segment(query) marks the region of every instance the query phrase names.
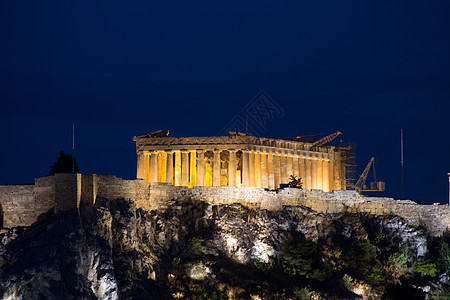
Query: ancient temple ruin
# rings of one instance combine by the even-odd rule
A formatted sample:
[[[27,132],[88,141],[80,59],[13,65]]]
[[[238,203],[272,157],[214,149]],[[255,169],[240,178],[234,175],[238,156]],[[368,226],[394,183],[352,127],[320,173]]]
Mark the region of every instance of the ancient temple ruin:
[[[336,146],[316,146],[311,142],[280,139],[262,138],[239,133],[231,133],[227,136],[203,137],[168,137],[168,131],[160,131],[155,133],[134,137],[137,153],[137,178],[152,182],[158,182],[169,183],[175,186],[206,186],[257,187],[276,189],[282,184],[287,184],[291,175],[302,178],[303,188],[310,189],[320,189],[326,192],[345,189],[345,177],[346,155],[348,148]]]

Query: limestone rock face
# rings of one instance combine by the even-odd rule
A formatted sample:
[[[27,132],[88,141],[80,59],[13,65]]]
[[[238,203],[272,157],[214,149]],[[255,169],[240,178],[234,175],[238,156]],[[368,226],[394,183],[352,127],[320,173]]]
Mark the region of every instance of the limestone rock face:
[[[411,229],[401,218],[372,219],[359,215],[320,214],[308,208],[287,206],[279,210],[271,210],[273,203],[260,210],[249,209],[239,204],[213,206],[203,202],[189,201],[172,201],[165,211],[147,211],[137,207],[133,201],[120,199],[112,201],[97,198],[95,206],[84,211],[82,216],[66,214],[58,215],[46,223],[26,228],[14,228],[0,232],[0,294],[3,299],[171,299],[170,282],[185,276],[196,282],[208,280],[220,280],[221,267],[216,262],[222,259],[251,267],[257,263],[281,265],[283,241],[292,238],[306,238],[314,241],[325,240],[336,235],[348,238],[366,238],[383,227],[388,236],[388,244],[399,240],[408,244],[414,255],[420,256],[427,252],[423,232]],[[174,270],[183,270],[184,273],[174,274]],[[268,284],[267,289],[277,289]]]

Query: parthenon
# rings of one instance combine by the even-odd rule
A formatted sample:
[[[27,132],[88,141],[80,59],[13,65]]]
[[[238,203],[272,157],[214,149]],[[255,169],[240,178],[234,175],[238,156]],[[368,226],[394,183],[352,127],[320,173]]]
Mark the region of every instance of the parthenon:
[[[170,183],[175,186],[200,186],[259,187],[273,190],[288,182],[291,175],[302,178],[303,188],[310,189],[320,189],[326,192],[345,189],[345,154],[348,149],[337,146],[314,146],[312,142],[281,139],[262,138],[239,133],[231,133],[227,136],[201,137],[168,137],[168,131],[158,131],[158,132],[135,137],[137,156],[137,178],[152,182]]]

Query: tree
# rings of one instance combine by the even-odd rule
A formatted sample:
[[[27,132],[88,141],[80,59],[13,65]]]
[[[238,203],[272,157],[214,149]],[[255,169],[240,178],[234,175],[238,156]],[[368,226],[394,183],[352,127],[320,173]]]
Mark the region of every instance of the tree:
[[[332,270],[330,265],[325,262],[322,262],[318,254],[317,244],[313,241],[309,240],[288,239],[283,242],[283,248],[282,250],[283,260],[282,264],[284,272],[291,275],[298,275],[313,279],[320,281],[326,281],[332,274]]]
[[[70,154],[66,154],[62,151],[60,151],[59,156],[56,161],[52,164],[50,168],[51,168],[49,175],[53,175],[56,173],[72,173],[72,155]],[[74,161],[74,173],[81,173],[77,162],[75,158]]]
[[[288,186],[289,184],[289,187],[293,188],[297,188],[301,189],[302,187],[302,185],[301,178],[298,178],[297,180],[296,176],[292,175],[290,175],[289,181]]]
[[[418,258],[413,264],[413,271],[419,273],[423,276],[427,276],[428,275],[432,277],[435,277],[437,272],[436,264],[432,262],[429,260],[421,258]]]

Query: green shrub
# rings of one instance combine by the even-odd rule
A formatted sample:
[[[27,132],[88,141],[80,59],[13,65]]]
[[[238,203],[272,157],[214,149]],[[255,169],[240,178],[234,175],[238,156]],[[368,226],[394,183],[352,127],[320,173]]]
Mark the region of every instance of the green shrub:
[[[444,242],[442,242],[441,244],[440,242],[439,253],[438,264],[440,269],[444,271],[446,271],[450,270],[450,251],[448,243]]]
[[[313,269],[312,272],[306,277],[311,278],[322,282],[324,281],[331,277],[332,273],[332,269],[330,265],[326,263],[323,264],[317,268]]]
[[[331,277],[332,271],[331,266],[325,263],[320,263],[320,258],[317,252],[317,245],[315,242],[308,240],[300,240],[291,239],[285,241],[283,244],[283,248],[282,252],[283,256],[283,261],[282,265],[285,273],[293,275],[298,275],[313,279],[320,281],[324,281],[330,277]]]
[[[294,291],[294,299],[301,300],[310,300],[311,298],[312,292],[308,289],[310,288],[305,287],[304,288],[297,290]]]
[[[259,261],[254,263],[255,268],[256,268],[264,273],[268,273],[272,271],[274,267],[272,263],[273,262],[263,262]]]
[[[284,242],[282,251],[283,259],[283,263],[282,263],[284,272],[293,275],[300,275],[305,276],[312,270],[313,266],[313,259],[316,254],[317,250],[317,246],[315,242],[308,240],[304,240],[300,241],[295,239],[289,239]]]
[[[381,245],[385,243],[387,238],[387,237],[382,227],[375,235],[374,239],[374,243],[377,245]]]
[[[380,285],[384,280],[384,278],[382,270],[378,267],[371,267],[373,268],[366,269],[364,273],[364,276],[367,282],[372,285]]]
[[[369,240],[365,239],[361,239],[352,243],[350,252],[353,258],[354,258],[361,261],[367,261],[370,259],[376,258],[376,250],[375,246],[372,245]]]
[[[172,268],[176,269],[179,265],[181,260],[180,257],[174,257],[172,260]]]
[[[388,259],[390,263],[403,268],[406,268],[407,266],[408,259],[410,254],[409,253],[409,249],[407,245],[405,244],[404,244],[400,247],[400,251],[395,253],[391,254]]]
[[[344,284],[347,289],[352,289],[354,284],[353,283],[353,279],[350,275],[346,274],[344,274],[344,277],[343,275],[342,280]]]
[[[187,248],[190,253],[194,256],[200,256],[205,254],[206,252],[205,240],[199,237],[192,237],[194,238],[190,238],[187,243]]]
[[[414,262],[412,266],[413,267],[413,271],[419,273],[423,276],[430,276],[435,277],[437,272],[436,264],[426,259],[420,258],[415,261]]]

